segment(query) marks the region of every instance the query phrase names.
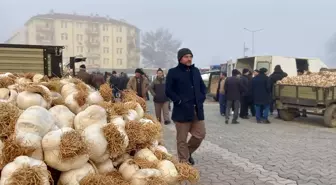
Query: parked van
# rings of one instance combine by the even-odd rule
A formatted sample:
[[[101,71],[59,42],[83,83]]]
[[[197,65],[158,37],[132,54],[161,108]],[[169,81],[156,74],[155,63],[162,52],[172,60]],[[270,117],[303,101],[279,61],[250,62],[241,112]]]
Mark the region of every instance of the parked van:
[[[236,70],[237,68],[240,72],[241,71],[245,68],[246,68],[252,71],[256,69],[265,68],[267,69],[269,74],[273,72],[274,68],[276,65],[280,65],[284,72],[285,72],[290,76],[296,76],[298,70],[301,70],[313,72],[319,72],[321,68],[327,68],[326,64],[323,63],[320,59],[314,58],[296,58],[292,57],[274,56],[254,56],[256,57],[251,57],[241,58],[237,59],[236,66]]]

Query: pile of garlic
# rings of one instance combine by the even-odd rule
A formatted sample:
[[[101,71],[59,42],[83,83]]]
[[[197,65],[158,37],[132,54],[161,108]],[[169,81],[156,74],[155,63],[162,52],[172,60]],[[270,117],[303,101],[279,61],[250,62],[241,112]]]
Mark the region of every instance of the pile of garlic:
[[[164,184],[174,185],[184,181],[196,182],[199,178],[199,174],[197,170],[186,164],[180,163],[170,154],[164,146],[160,144],[162,130],[161,123],[146,113],[146,107],[145,102],[130,91],[122,92],[123,96],[118,103],[112,98],[107,98],[112,94],[105,84],[102,91],[97,91],[76,78],[50,79],[38,74],[31,73],[21,75],[8,73],[0,75],[0,107],[5,112],[0,114],[0,168],[1,172],[0,185],[8,185],[14,182],[18,184],[32,183],[38,185],[47,185],[51,184],[68,185],[123,184],[127,185]]]
[[[329,87],[336,86],[336,72],[326,71],[320,71],[322,72],[312,73],[306,74],[298,76],[286,77],[280,81],[277,82],[277,84],[290,85],[302,86],[317,87]]]

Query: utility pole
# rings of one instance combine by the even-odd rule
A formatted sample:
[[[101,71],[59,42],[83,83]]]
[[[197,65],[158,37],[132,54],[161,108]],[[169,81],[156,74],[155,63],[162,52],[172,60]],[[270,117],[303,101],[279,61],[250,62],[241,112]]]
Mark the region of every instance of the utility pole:
[[[247,29],[249,28],[245,28],[243,29],[251,33],[252,35],[252,55],[254,55],[254,51],[255,47],[254,46],[255,38],[254,37],[256,32],[259,32],[263,30],[264,29],[253,30]]]
[[[247,57],[246,52],[250,49],[246,47],[246,43],[244,41],[243,50],[243,57]]]

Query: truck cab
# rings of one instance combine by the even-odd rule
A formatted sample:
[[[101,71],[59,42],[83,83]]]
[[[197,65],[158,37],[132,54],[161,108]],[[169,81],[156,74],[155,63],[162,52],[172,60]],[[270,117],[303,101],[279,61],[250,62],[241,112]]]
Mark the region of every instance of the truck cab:
[[[221,63],[221,67],[220,71],[223,72],[225,72],[226,73],[228,77],[232,76],[232,70],[235,69],[236,65],[236,63],[235,63],[231,60],[227,61],[226,63],[222,64]]]
[[[250,69],[248,70],[252,71],[256,69],[265,68],[268,70],[268,74],[274,73],[273,72],[274,68],[276,65],[280,65],[284,72],[285,72],[290,76],[297,76],[297,71],[300,70],[314,72],[319,72],[321,68],[327,68],[327,67],[320,59],[314,58],[296,58],[292,57],[274,56],[256,56],[252,57],[238,58],[236,64],[236,70],[237,68],[240,72],[241,71],[245,68]]]

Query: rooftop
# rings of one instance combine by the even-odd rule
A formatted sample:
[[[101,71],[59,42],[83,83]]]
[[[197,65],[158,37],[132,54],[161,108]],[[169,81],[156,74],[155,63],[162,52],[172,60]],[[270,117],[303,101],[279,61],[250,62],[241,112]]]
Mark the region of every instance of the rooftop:
[[[26,25],[31,21],[35,19],[53,19],[70,20],[85,21],[90,22],[105,23],[120,24],[128,27],[132,27],[139,31],[139,30],[140,29],[133,25],[128,23],[123,20],[119,20],[113,19],[107,16],[105,17],[97,15],[99,14],[91,15],[82,15],[74,14],[58,13],[54,13],[52,10],[50,13],[46,14],[39,14],[32,17],[24,24]]]

